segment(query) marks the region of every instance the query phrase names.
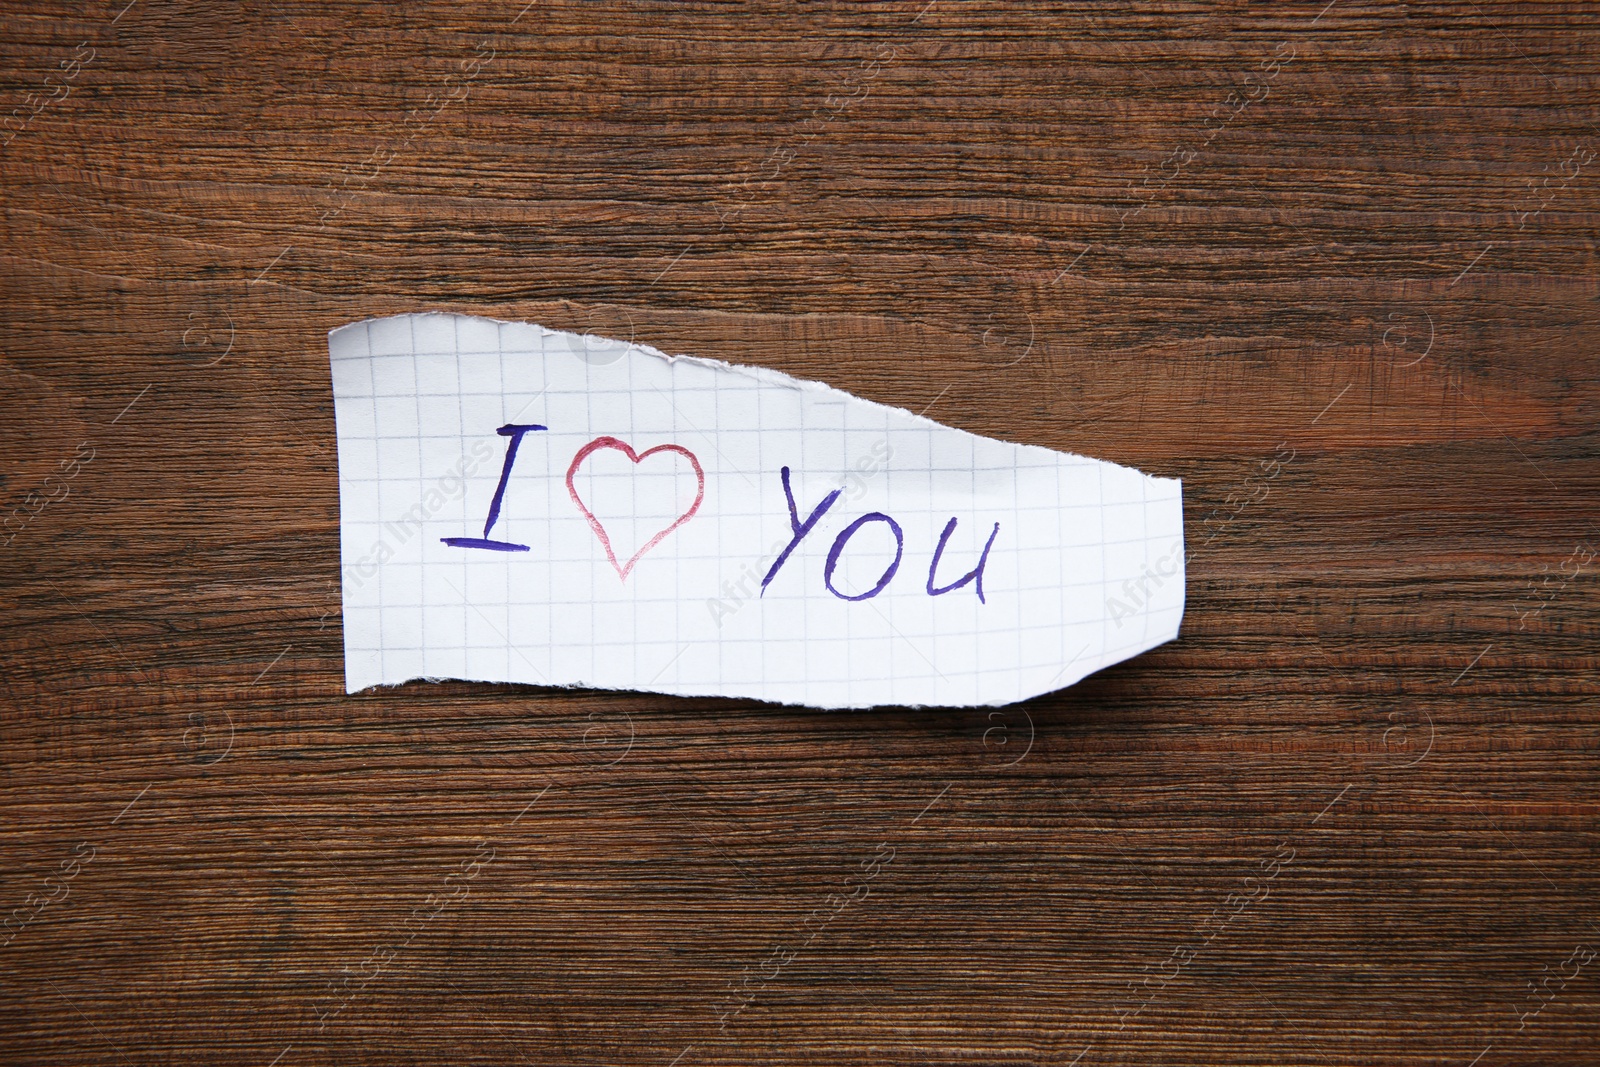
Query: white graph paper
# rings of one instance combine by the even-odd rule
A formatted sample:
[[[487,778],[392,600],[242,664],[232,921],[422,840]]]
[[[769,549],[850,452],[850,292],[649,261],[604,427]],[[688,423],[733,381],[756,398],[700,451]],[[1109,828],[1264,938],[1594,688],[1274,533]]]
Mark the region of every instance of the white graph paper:
[[[339,455],[346,690],[418,679],[460,679],[741,697],[821,707],[1000,705],[1051,691],[1177,636],[1184,600],[1181,483],[1102,461],[980,437],[810,381],[517,323],[423,313],[355,323],[329,334]]]

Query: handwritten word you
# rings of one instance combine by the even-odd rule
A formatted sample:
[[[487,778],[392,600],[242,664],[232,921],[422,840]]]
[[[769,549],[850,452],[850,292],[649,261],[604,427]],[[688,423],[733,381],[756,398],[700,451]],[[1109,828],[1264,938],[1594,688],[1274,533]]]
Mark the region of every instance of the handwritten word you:
[[[893,517],[881,512],[868,512],[855,519],[836,536],[828,552],[823,574],[824,586],[834,596],[847,601],[869,600],[883,592],[897,573],[904,554],[904,535],[902,527]],[[851,539],[870,523],[883,523],[894,537],[896,546],[895,557],[886,567],[873,587],[865,592],[853,595],[842,591],[834,584],[834,574]],[[761,583],[763,593],[799,545],[837,501],[844,490],[833,489],[812,510],[804,521],[800,519],[792,489],[790,467],[783,466],[780,475],[787,504],[792,532],[791,540],[771,566]],[[986,603],[983,586],[983,578],[990,552],[1000,529],[1000,523],[995,523],[976,566],[964,576],[943,587],[936,587],[936,574],[946,546],[958,523],[957,517],[951,517],[941,533],[929,566],[926,588],[928,596],[940,596],[974,583],[979,602]]]

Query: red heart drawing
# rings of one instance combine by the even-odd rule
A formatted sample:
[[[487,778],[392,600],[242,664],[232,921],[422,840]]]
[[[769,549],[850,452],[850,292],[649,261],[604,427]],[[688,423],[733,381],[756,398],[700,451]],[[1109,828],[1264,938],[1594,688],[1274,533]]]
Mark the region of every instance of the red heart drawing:
[[[626,443],[614,437],[602,436],[590,442],[576,453],[567,473],[566,483],[572,500],[585,517],[604,548],[608,558],[624,583],[633,567],[642,556],[695,515],[704,499],[705,491],[705,477],[701,464],[692,452],[675,444],[659,445],[638,454]],[[697,493],[692,505],[670,524],[656,533],[624,564],[618,563],[610,538],[603,524],[584,503],[576,489],[574,480],[580,466],[589,456],[600,449],[614,449],[622,452],[636,465],[652,455],[663,452],[674,452],[682,455],[689,460],[697,479]]]

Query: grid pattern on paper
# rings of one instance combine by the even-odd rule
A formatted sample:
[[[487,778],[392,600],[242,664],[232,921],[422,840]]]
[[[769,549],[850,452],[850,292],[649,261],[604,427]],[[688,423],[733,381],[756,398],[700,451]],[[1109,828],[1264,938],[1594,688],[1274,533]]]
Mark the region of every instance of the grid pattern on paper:
[[[459,316],[412,315],[348,326],[330,337],[339,440],[347,679],[350,690],[419,677],[447,677],[741,696],[821,706],[999,703],[1047,691],[1176,635],[1183,599],[1181,506],[1178,484],[1089,459],[985,439],[832,390],[801,387],[785,378],[634,349],[615,362],[588,359],[583,339],[534,327]],[[701,512],[642,557],[623,582],[567,493],[565,470],[578,448],[604,434],[626,440],[637,452],[668,443],[694,451],[706,473]],[[638,466],[590,463],[575,480],[583,491],[612,501],[607,531],[634,529],[633,543],[671,522],[692,496],[682,459],[665,452]],[[850,522],[867,512],[889,515],[904,531],[898,570],[881,596],[860,602],[842,600],[822,583],[828,550]],[[508,422],[549,426],[522,439],[493,536],[529,545],[528,553],[451,549],[441,537],[480,535],[509,440],[494,431]],[[845,542],[833,585],[851,595],[870,588],[896,554],[886,523],[874,521]],[[837,487],[841,497],[759,594],[759,578],[792,534],[778,469],[789,466],[801,518]],[[987,603],[979,603],[972,584],[936,598],[926,593],[935,542],[950,517],[958,523],[934,578],[943,587],[971,570],[995,521],[1002,525],[984,574]],[[1115,599],[1135,609],[1111,625],[1107,606]]]

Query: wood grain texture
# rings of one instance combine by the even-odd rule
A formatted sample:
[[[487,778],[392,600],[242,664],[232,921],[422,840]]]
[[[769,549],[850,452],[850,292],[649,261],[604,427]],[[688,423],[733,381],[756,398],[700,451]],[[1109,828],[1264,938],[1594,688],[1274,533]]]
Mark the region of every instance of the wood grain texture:
[[[1600,5],[1589,3],[758,4],[33,2],[0,13],[3,210],[1,662],[0,1060],[8,1063],[1045,1064],[1572,1064],[1600,1062],[1600,638],[1597,419]],[[1183,477],[1192,557],[1183,638],[1057,694],[1006,710],[825,713],[718,700],[451,683],[343,695],[335,447],[325,332],[360,317],[446,309],[632,338],[666,350],[773,367],[973,430]],[[869,894],[829,914],[865,873]]]

